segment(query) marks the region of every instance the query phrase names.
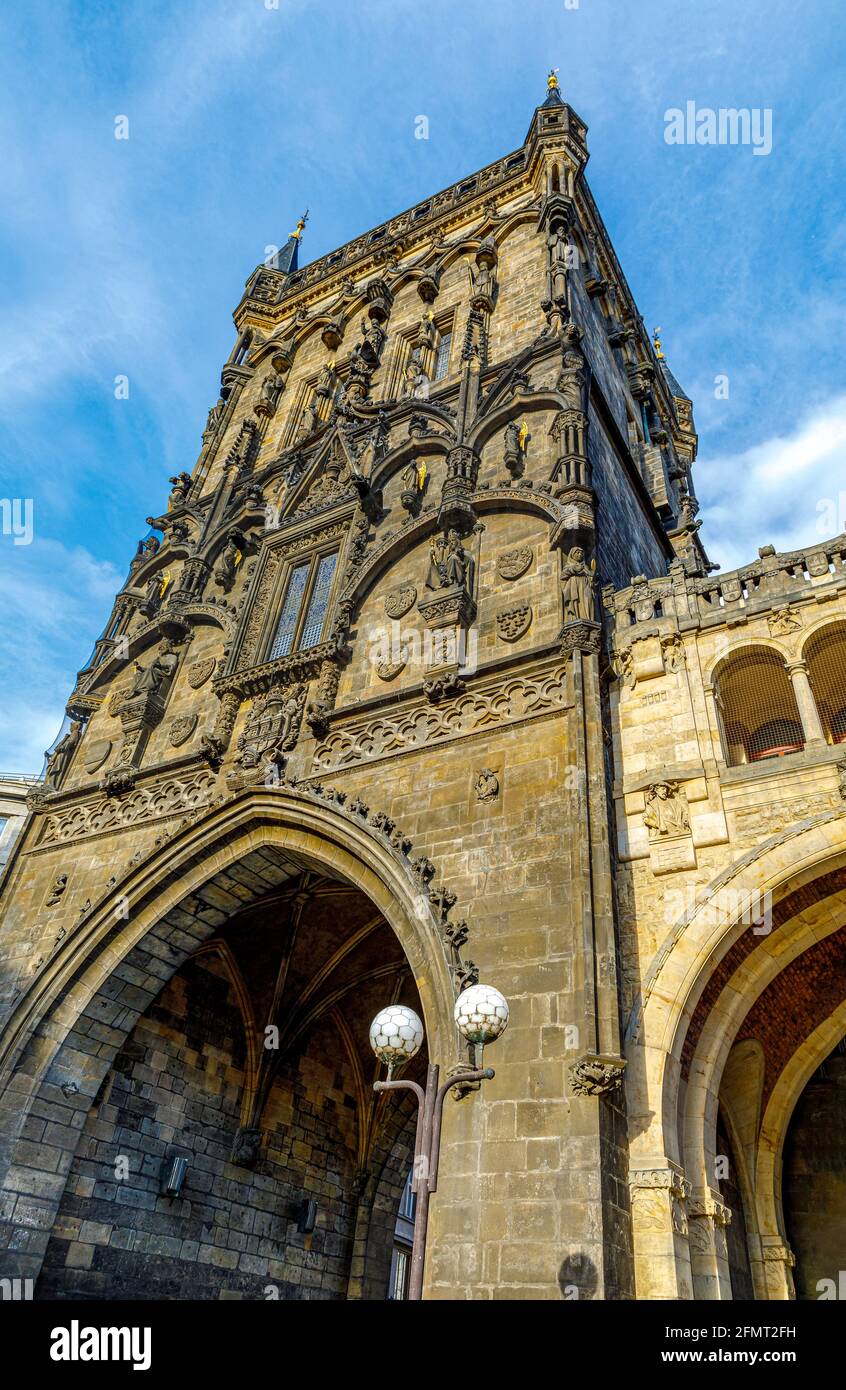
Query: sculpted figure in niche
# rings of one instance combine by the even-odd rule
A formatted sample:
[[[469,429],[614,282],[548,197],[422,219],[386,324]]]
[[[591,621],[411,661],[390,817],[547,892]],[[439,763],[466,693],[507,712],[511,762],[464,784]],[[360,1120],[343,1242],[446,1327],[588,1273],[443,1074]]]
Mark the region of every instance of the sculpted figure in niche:
[[[331,361],[322,367],[318,377],[316,389],[318,393],[324,396],[330,396],[333,394],[336,382],[334,367],[334,361]]]
[[[237,573],[237,569],[243,558],[236,537],[230,536],[219,558],[215,571],[215,578],[217,583],[228,591],[234,583]]]
[[[557,389],[564,398],[563,409],[584,410],[584,390],[585,376],[583,355],[578,347],[572,343],[563,354],[562,368],[557,383]]]
[[[568,267],[569,251],[569,244],[565,228],[561,226],[550,232],[547,238],[547,244],[549,249],[552,292],[553,299],[566,299],[567,287],[566,275]]]
[[[656,784],[648,789],[645,800],[644,823],[656,836],[675,836],[687,834],[690,829],[688,810],[686,799],[677,782],[671,781]]]
[[[369,324],[362,319],[361,328],[363,339],[360,350],[362,356],[368,364],[372,366],[378,363],[386,337],[385,331],[377,322],[373,321]]]
[[[145,594],[144,607],[149,610],[155,608],[158,604],[162,596],[164,584],[163,574],[159,573],[151,577],[147,584]]]
[[[485,262],[480,264],[474,275],[472,267],[470,271],[471,285],[474,296],[478,296],[493,299],[496,283],[490,266]]]
[[[585,561],[583,548],[575,546],[570,551],[562,570],[562,587],[564,618],[564,623],[576,621],[594,621],[595,560],[588,566]]]
[[[420,361],[419,349],[414,349],[404,371],[404,376],[402,392],[404,398],[424,398],[428,395],[429,381]]]
[[[261,400],[272,409],[275,404],[276,396],[283,383],[281,377],[272,371],[263,378],[261,386]]]
[[[157,654],[148,667],[144,668],[136,661],[134,665],[135,674],[128,692],[128,699],[147,694],[157,694],[163,684],[172,674],[177,662],[177,655],[169,648],[165,648],[162,652]]]
[[[411,461],[403,471],[401,476],[403,488],[403,492],[412,492],[417,495],[421,495],[424,489],[427,476],[427,469],[426,464],[415,461]]]
[[[416,353],[422,347],[433,348],[434,344],[434,321],[432,311],[424,313],[421,319],[416,340]]]
[[[428,588],[433,589],[455,586],[465,589],[469,594],[472,590],[473,570],[473,559],[463,548],[458,530],[450,529],[445,537],[433,539],[431,549],[431,558],[426,583]]]
[[[49,757],[44,781],[58,786],[67,772],[82,735],[82,725],[80,721],[73,721],[69,731],[61,740]]]

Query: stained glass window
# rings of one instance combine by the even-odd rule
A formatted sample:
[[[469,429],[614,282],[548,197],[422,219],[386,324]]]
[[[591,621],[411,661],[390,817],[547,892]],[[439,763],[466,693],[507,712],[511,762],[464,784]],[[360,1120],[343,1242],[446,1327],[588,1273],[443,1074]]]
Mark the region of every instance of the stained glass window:
[[[448,370],[452,333],[447,333],[442,335],[437,349],[434,377],[435,381],[441,381],[446,375]]]
[[[276,631],[268,659],[273,660],[288,654],[291,650],[302,601],[311,564],[307,562],[296,567],[292,572]]]
[[[320,640],[328,605],[330,592],[338,554],[334,553],[322,557],[319,562],[316,576],[308,606],[300,644],[303,649],[316,645]]]

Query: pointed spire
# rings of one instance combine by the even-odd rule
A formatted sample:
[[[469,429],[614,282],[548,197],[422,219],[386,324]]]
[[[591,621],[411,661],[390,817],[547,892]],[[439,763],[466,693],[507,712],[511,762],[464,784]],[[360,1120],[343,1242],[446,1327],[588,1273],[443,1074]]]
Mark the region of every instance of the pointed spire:
[[[287,274],[295,272],[298,268],[298,255],[299,247],[309,216],[308,208],[297,222],[295,230],[290,234],[287,241],[271,262],[275,269]]]
[[[689,397],[678,382],[670,368],[662,348],[662,343],[660,335],[662,331],[660,327],[655,327],[653,331],[653,349],[666,384],[671,395],[677,400],[690,401]]]
[[[550,69],[547,79],[547,96],[542,105],[544,107],[565,105],[561,96],[558,76],[559,68]]]

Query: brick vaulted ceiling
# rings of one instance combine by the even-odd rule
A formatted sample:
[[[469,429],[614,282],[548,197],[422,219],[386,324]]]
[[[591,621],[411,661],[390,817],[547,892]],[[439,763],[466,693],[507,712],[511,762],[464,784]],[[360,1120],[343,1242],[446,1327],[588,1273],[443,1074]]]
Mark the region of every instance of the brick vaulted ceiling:
[[[736,1041],[754,1037],[763,1044],[767,1061],[765,1096],[769,1094],[781,1070],[803,1040],[827,1017],[846,995],[846,926],[807,950],[787,966],[757,998],[738,1031]],[[744,961],[761,943],[762,938],[747,930],[733,943],[712,974],[695,1008],[682,1051],[682,1075],[686,1080],[705,1023],[720,996]],[[831,871],[787,894],[772,908],[772,934],[789,929],[789,922],[814,905],[846,889],[846,867]]]

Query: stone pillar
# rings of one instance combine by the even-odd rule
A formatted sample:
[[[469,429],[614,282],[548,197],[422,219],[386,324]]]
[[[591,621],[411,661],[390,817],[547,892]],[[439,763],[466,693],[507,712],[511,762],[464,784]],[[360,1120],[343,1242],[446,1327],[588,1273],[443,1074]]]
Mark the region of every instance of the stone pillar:
[[[826,743],[825,737],[808,676],[806,663],[800,660],[786,662],[786,667],[791,679],[802,725],[806,744]]]
[[[731,1211],[722,1201],[720,1195],[708,1189],[699,1191],[690,1198],[687,1207],[690,1259],[695,1298],[706,1300],[732,1300],[732,1293],[725,1229],[731,1221]]]
[[[690,1185],[679,1166],[665,1158],[652,1167],[631,1169],[630,1183],[635,1260],[636,1298],[641,1299],[690,1299],[694,1297],[690,1258],[686,1204],[690,1191]]]
[[[791,1271],[795,1263],[795,1257],[789,1245],[781,1239],[771,1240],[765,1237],[762,1240],[762,1251],[764,1278],[766,1286],[765,1298],[775,1301],[789,1301],[795,1299],[795,1288]]]

